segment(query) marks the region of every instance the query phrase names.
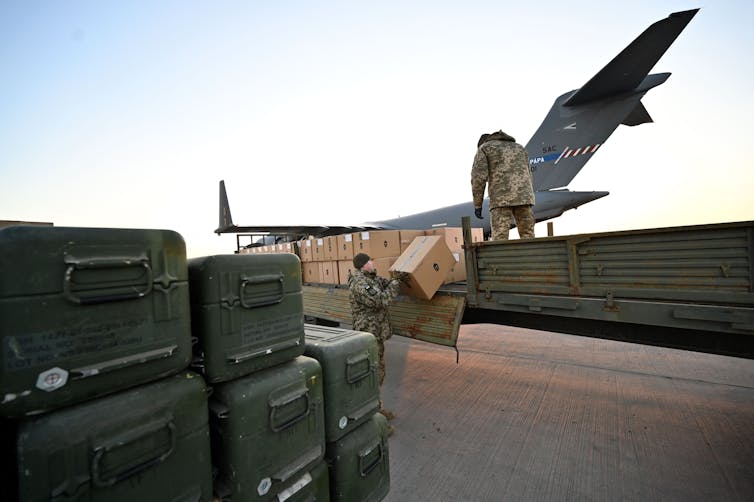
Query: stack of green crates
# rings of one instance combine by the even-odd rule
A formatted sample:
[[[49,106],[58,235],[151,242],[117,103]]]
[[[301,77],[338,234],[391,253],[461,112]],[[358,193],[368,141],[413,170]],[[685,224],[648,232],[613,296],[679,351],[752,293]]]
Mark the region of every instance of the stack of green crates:
[[[303,294],[299,258],[292,254],[240,254],[210,256],[190,260],[188,265],[191,296],[192,330],[196,338],[194,368],[202,373],[213,388],[209,404],[213,465],[216,472],[214,487],[217,498],[234,501],[303,500],[329,500],[328,470],[324,462],[325,448],[322,371],[317,360],[304,356]]]
[[[324,383],[325,414],[327,450],[325,458],[329,468],[330,482],[330,500],[347,502],[354,501],[378,501],[386,496],[390,487],[387,424],[385,417],[377,412],[379,408],[378,354],[376,340],[372,334],[340,328],[307,325],[305,326],[306,346],[305,354],[318,360],[322,367]]]
[[[4,460],[16,468],[17,478],[6,473],[6,496],[23,500],[81,499],[92,500],[211,500],[211,473],[206,384],[198,374],[184,372],[191,359],[188,277],[184,239],[177,233],[165,230],[111,229],[17,226],[0,229],[0,338],[4,347],[0,370],[2,437]]]

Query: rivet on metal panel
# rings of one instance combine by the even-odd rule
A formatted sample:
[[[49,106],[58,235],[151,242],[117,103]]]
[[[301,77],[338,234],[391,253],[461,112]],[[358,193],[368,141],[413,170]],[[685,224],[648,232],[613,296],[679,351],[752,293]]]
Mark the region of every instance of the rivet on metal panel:
[[[731,267],[729,263],[725,263],[720,265],[721,270],[724,276],[724,277],[729,278],[730,276]]]

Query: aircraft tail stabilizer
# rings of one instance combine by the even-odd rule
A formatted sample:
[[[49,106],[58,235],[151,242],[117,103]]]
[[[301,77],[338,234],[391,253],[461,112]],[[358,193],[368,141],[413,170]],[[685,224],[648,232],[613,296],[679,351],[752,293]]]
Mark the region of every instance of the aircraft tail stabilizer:
[[[637,87],[649,73],[695,15],[699,9],[694,9],[687,11],[672,13],[665,19],[655,22],[641,34],[565,102],[562,106],[571,107],[581,105],[607,97],[631,91]]]
[[[647,74],[697,12],[697,9],[672,14],[667,18],[653,24],[640,35],[581,88],[564,94],[557,98],[547,116],[526,146],[529,157],[534,189],[540,191],[566,187],[621,123],[632,127],[653,121],[641,100],[647,91],[664,83],[671,73]]]
[[[224,180],[221,180],[219,186],[220,194],[219,198],[220,202],[219,213],[219,222],[218,227],[215,231],[218,235],[221,233],[227,232],[235,226],[233,223],[227,195]]]

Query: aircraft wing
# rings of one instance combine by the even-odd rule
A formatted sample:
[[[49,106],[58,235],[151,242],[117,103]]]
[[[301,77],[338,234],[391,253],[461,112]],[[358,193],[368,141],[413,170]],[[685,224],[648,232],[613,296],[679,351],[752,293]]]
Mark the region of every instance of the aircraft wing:
[[[374,230],[381,227],[363,226],[326,226],[308,225],[288,226],[282,225],[276,226],[272,225],[258,226],[245,226],[227,225],[229,226],[220,227],[215,230],[216,234],[229,233],[242,233],[265,234],[280,236],[301,237],[308,236],[322,237],[368,230]]]
[[[229,233],[246,233],[263,234],[284,237],[301,238],[309,236],[321,237],[374,229],[381,228],[371,225],[337,225],[333,226],[315,225],[276,225],[238,226],[233,223],[226,191],[224,180],[220,180],[220,198],[219,221],[218,227],[214,232],[218,234]]]

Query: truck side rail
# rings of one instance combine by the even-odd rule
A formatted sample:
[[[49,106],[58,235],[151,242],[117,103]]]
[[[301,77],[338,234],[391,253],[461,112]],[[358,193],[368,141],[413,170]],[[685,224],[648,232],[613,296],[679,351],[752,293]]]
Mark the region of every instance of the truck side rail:
[[[467,308],[464,322],[487,322],[534,327],[542,329],[750,357],[754,357],[754,266],[754,222],[743,222],[502,241],[471,242],[469,217],[463,220],[467,273]]]

